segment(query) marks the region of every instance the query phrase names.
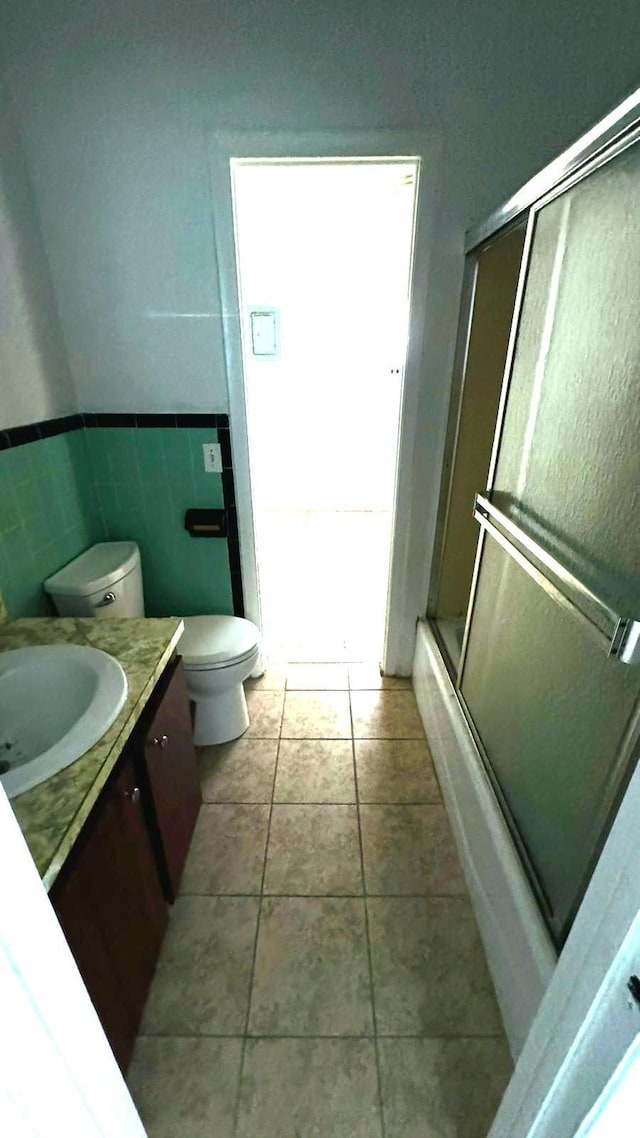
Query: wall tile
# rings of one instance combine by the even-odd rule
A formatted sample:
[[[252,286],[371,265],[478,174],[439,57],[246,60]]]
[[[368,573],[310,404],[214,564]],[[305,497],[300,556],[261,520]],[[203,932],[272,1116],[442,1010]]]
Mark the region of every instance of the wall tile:
[[[140,545],[145,591],[146,610],[149,615],[192,615],[200,613],[233,613],[228,547],[226,540],[193,539],[184,529],[184,513],[190,507],[223,508],[224,502],[221,475],[204,472],[202,443],[217,441],[217,430],[210,428],[115,427],[90,429],[85,431],[105,533],[110,540],[134,539]]]
[[[227,540],[193,539],[184,529],[184,513],[190,507],[224,507],[222,475],[204,473],[202,443],[218,441],[216,428],[117,427],[95,427],[57,435],[0,451],[0,589],[4,593],[9,616],[48,615],[52,611],[41,582],[97,540],[137,540],[141,551],[148,615],[189,615],[201,612],[233,613],[233,604]]]
[[[4,450],[0,454],[0,585],[10,617],[48,615],[52,612],[51,604],[42,588],[42,581],[94,542],[105,536],[93,486],[84,432],[75,431]]]

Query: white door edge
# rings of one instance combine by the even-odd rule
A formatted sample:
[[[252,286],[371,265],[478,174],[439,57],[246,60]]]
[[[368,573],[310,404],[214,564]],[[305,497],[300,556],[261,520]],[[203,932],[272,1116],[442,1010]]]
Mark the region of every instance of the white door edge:
[[[4,790],[0,785],[0,1009],[0,1131],[9,1138],[61,1138],[77,1134],[85,1138],[143,1138],[146,1134],[38,873]]]
[[[440,175],[440,143],[436,136],[422,130],[345,131],[311,132],[225,131],[211,133],[209,144],[212,213],[221,309],[242,573],[246,616],[262,628],[260,593],[251,484],[248,428],[230,165],[231,158],[377,158],[418,157],[420,162],[415,224],[408,349],[402,389],[384,649],[381,662],[385,672],[410,674],[415,640],[416,613],[407,607],[412,525],[415,521],[412,497],[412,465],[415,446],[428,292],[428,281],[432,234]]]

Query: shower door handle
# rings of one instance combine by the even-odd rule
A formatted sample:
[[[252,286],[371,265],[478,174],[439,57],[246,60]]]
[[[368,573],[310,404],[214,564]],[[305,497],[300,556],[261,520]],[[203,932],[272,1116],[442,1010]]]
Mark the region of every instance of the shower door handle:
[[[612,656],[627,664],[640,663],[640,620],[619,614],[603,599],[595,593],[570,570],[527,533],[484,494],[477,493],[475,497],[473,515],[480,525],[535,582],[557,603],[577,619],[586,624]]]

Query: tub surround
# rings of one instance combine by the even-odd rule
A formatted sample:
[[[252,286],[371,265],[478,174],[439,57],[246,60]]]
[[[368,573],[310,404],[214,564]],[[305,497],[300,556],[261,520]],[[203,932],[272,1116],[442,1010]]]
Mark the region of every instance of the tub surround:
[[[40,644],[74,643],[101,649],[118,659],[127,674],[128,692],[126,703],[115,721],[99,742],[70,766],[38,786],[13,799],[11,803],[45,887],[50,889],[73,846],[89,814],[126,744],[156,684],[175,650],[183,630],[182,620],[177,618],[154,618],[118,620],[25,618],[0,624],[0,652]]]
[[[418,622],[413,675],[413,685],[472,902],[514,1060],[519,1055],[556,965],[556,954],[515,847],[438,648],[433,632],[426,622]]]

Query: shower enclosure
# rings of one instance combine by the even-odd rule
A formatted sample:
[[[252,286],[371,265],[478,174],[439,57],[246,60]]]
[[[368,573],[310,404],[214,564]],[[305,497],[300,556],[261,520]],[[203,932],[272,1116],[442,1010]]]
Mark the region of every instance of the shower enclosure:
[[[444,472],[439,531],[439,565],[429,601],[429,614],[463,708],[547,926],[557,947],[564,942],[638,755],[640,676],[640,163],[640,129],[637,124],[618,131],[525,212],[513,211],[508,225],[484,234],[468,256],[449,435],[449,458]]]

